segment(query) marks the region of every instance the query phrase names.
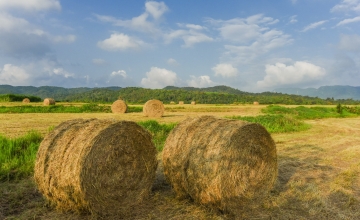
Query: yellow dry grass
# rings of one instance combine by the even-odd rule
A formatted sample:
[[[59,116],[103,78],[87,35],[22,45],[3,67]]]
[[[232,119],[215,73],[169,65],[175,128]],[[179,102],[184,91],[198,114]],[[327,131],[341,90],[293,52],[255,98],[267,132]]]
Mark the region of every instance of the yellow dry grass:
[[[303,132],[276,134],[271,134],[277,146],[279,174],[276,185],[270,196],[259,208],[251,210],[244,210],[244,214],[238,219],[351,219],[360,219],[360,159],[360,117],[355,118],[335,118],[305,121],[313,125],[311,129]],[[152,198],[142,206],[135,209],[140,213],[137,219],[233,219],[233,218],[195,204],[189,200],[177,200],[174,193],[164,179],[159,155],[159,168],[157,172],[157,178],[154,185]],[[116,115],[108,113],[98,114],[0,114],[0,132],[9,136],[19,136],[31,129],[39,130],[45,134],[49,127],[57,125],[65,120],[77,118],[112,118],[139,121],[149,120],[140,113],[131,113],[123,115]],[[22,205],[14,206],[13,219],[29,219],[35,216],[40,219],[90,219],[89,216],[75,216],[70,213],[60,214],[45,207],[44,203],[34,191],[30,180],[25,180],[21,183],[4,183],[0,190],[0,212],[2,199],[17,197]],[[173,111],[165,111],[164,117],[156,119],[163,123],[182,121],[189,116],[212,115],[219,117],[234,115],[260,115],[263,105],[216,106],[212,105],[185,105],[178,109],[179,105],[166,105],[165,108],[173,108]],[[27,185],[22,188],[20,184]]]

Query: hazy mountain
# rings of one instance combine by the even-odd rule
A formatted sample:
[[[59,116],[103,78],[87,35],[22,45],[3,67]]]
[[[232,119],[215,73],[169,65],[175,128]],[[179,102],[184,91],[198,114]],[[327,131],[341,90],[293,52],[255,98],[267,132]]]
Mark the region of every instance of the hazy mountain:
[[[273,90],[273,92],[277,92],[287,94],[292,94],[306,96],[314,97],[318,97],[324,99],[330,98],[339,99],[349,99],[360,100],[360,87],[346,86],[334,85],[336,86],[322,86],[317,89],[315,88],[308,88],[304,89],[298,88],[281,88]]]

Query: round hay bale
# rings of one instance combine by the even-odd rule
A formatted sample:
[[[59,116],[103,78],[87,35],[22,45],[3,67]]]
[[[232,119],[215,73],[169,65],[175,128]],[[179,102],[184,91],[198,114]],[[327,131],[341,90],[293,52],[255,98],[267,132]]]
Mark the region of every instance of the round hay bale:
[[[22,102],[25,103],[30,103],[30,99],[28,98],[24,98]]]
[[[178,197],[186,197],[190,196],[195,202],[225,211],[234,213],[249,205],[259,203],[262,197],[267,195],[272,188],[277,178],[277,160],[276,147],[274,142],[270,135],[264,127],[258,124],[236,120],[220,119],[210,116],[203,116],[188,119],[178,124],[171,132],[166,140],[163,152],[163,164],[165,177],[170,182]]]
[[[191,105],[196,105],[196,103],[197,102],[193,101],[192,100]]]
[[[179,105],[183,105],[184,103],[184,101],[179,101]]]
[[[259,102],[256,101],[252,103],[255,105],[259,105]]]
[[[170,104],[174,105],[176,103],[173,101],[171,101]]]
[[[126,103],[122,100],[118,100],[116,101],[112,104],[111,109],[113,113],[117,113],[121,114],[126,113],[127,109],[127,107]]]
[[[46,136],[40,145],[36,158],[34,179],[40,192],[58,209],[68,211],[89,211],[94,214],[102,216],[124,216],[132,209],[139,205],[144,199],[148,197],[155,178],[157,163],[156,156],[157,152],[152,141],[151,134],[134,122],[128,121],[122,121],[91,119],[76,119],[62,123]]]
[[[150,100],[145,103],[143,107],[143,112],[145,116],[152,117],[162,117],[164,113],[165,109],[163,103],[161,101],[157,100],[153,99],[155,100]]]
[[[55,100],[51,98],[45,98],[43,103],[45,106],[54,105],[55,105]]]

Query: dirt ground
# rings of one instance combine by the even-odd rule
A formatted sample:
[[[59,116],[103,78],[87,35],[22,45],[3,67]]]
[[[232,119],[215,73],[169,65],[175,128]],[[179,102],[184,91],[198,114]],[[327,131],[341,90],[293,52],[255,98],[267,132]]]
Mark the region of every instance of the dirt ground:
[[[153,187],[152,197],[141,206],[129,211],[129,215],[125,219],[360,219],[360,161],[360,117],[355,118],[336,118],[305,121],[313,126],[307,131],[292,133],[272,134],[277,147],[279,171],[278,180],[270,196],[256,209],[245,208],[239,216],[233,216],[195,204],[190,199],[178,200],[162,174],[161,155],[159,155],[160,166],[157,171],[157,177]],[[30,178],[16,182],[0,183],[0,219],[93,219],[92,215],[71,213],[61,213],[51,208],[37,191],[32,179]],[[76,118],[112,118],[139,121],[149,120],[140,113],[132,113],[123,115],[88,113],[90,114],[0,114],[0,132],[9,136],[18,136],[31,129],[39,130],[44,133],[52,126],[56,125],[65,120]],[[176,109],[177,105],[168,110],[162,119],[155,119],[162,123],[177,122],[196,115],[215,115],[219,117],[237,115],[260,115],[262,106],[203,106],[199,105]]]

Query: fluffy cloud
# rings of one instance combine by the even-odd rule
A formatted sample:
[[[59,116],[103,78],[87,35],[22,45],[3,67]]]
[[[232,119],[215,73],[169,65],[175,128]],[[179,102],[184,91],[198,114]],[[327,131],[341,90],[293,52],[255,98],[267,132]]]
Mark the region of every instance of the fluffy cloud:
[[[340,26],[345,25],[350,23],[359,22],[360,22],[360,16],[357,17],[349,19],[345,19],[339,22],[336,26]]]
[[[177,39],[181,39],[185,42],[184,43],[183,47],[191,47],[195,44],[205,42],[210,42],[214,41],[214,39],[201,32],[202,31],[207,29],[199,25],[189,24],[178,24],[178,26],[185,28],[187,29],[183,29],[173,30],[171,32],[164,34],[165,43],[170,43],[174,40]]]
[[[352,11],[356,12],[360,12],[360,0],[342,0],[340,4],[335,5],[330,11],[333,12],[348,12]]]
[[[230,64],[225,63],[221,63],[212,68],[212,69],[215,73],[215,76],[229,77],[233,77],[237,76],[238,72],[238,69],[234,67]]]
[[[167,62],[169,65],[178,66],[179,64],[175,59],[171,58],[170,57],[167,61]]]
[[[167,11],[168,11],[168,8],[164,2],[149,1],[145,3],[146,12],[150,14],[153,18],[157,20],[158,19]]]
[[[347,51],[360,52],[360,36],[358,35],[341,35],[340,38],[339,49]]]
[[[312,23],[309,25],[303,28],[302,32],[305,32],[309,30],[314,29],[322,25],[327,22],[327,20],[324,20],[320,21]]]
[[[0,69],[0,82],[3,84],[7,84],[15,86],[21,86],[28,85],[30,76],[27,72],[26,70],[21,67],[16,66],[11,64],[5,64],[3,68],[4,69]]]
[[[293,15],[295,16],[291,16],[289,20],[289,23],[293,24],[298,22],[297,18],[296,20],[297,15]]]
[[[314,81],[318,81],[327,74],[324,68],[315,65],[308,62],[302,61],[298,61],[293,64],[288,66],[282,63],[277,63],[274,65],[266,65],[265,71],[266,75],[262,81],[257,81],[257,85],[262,88],[271,87],[279,85],[285,85],[298,84],[306,82],[308,83]]]
[[[75,41],[76,37],[75,35],[59,36],[54,36],[51,34],[32,24],[26,20],[22,18],[16,17],[10,14],[4,12],[0,12],[0,49],[6,56],[19,57],[27,57],[42,58],[52,51],[50,47],[51,43],[71,43]]]
[[[103,41],[99,41],[97,44],[101,49],[109,51],[121,51],[129,49],[138,49],[146,45],[147,44],[142,41],[137,39],[121,33],[120,34],[117,33],[111,34],[110,38],[106,39]]]
[[[0,10],[13,9],[19,9],[27,11],[37,11],[56,10],[61,10],[61,6],[59,1],[57,0],[0,0]]]
[[[222,20],[216,20],[210,19],[207,21],[218,29],[223,40],[230,42],[224,45],[226,50],[223,55],[223,60],[229,60],[233,63],[247,63],[252,60],[261,55],[269,52],[275,49],[288,45],[293,41],[290,36],[282,32],[270,27],[279,21],[270,17],[266,17],[261,14],[257,14],[246,18],[236,18],[224,21]]]
[[[146,11],[142,14],[129,20],[123,20],[110,16],[99,15],[95,14],[96,18],[101,21],[104,22],[110,23],[115,26],[118,26],[127,28],[141,32],[156,34],[160,33],[160,31],[157,27],[157,25],[156,21],[160,19],[164,13],[168,10],[167,6],[162,2],[149,1],[145,3],[145,7]],[[153,17],[154,21],[149,20],[149,17]]]
[[[127,75],[125,70],[119,70],[117,71],[113,71],[110,76],[111,77],[120,76],[124,78],[127,78]]]
[[[141,83],[141,85],[147,88],[162,88],[167,86],[176,85],[177,81],[179,80],[176,73],[172,71],[166,69],[155,67],[151,67],[150,71],[146,73],[146,78],[142,78]]]
[[[209,76],[205,75],[197,77],[195,76],[191,76],[190,75],[191,79],[187,81],[188,86],[195,87],[199,88],[206,87],[214,86],[215,84],[210,78]]]

